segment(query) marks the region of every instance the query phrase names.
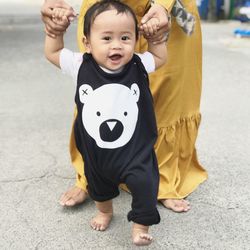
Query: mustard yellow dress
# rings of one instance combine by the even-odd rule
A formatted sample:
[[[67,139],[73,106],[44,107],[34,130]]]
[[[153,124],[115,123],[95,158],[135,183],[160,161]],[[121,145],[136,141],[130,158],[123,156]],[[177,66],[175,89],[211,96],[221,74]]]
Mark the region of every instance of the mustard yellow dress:
[[[197,156],[195,148],[195,143],[201,118],[199,107],[200,107],[202,72],[202,56],[201,37],[200,22],[195,0],[181,0],[186,9],[196,17],[196,23],[194,32],[190,37],[185,34],[173,18],[169,39],[167,43],[168,53],[168,60],[166,64],[154,73],[150,75],[150,85],[154,100],[158,129],[158,138],[155,149],[158,160],[160,175],[160,184],[159,188],[158,199],[168,199],[166,198],[180,199],[185,197],[195,190],[198,185],[207,179],[207,173],[198,162]],[[87,183],[84,174],[83,160],[75,145],[74,132],[72,129],[70,141],[70,151],[72,162],[77,174],[76,179],[76,185],[86,191],[86,187]],[[81,52],[85,51],[82,43],[83,31],[83,18],[87,8],[97,1],[91,0],[84,0],[81,9],[78,26],[78,44]],[[135,1],[131,0],[124,0],[123,2],[129,5],[135,12],[139,22],[144,14],[145,10],[148,6],[150,1],[142,0]],[[170,12],[175,0],[157,0],[153,2],[163,5]],[[141,37],[137,44],[136,51],[141,52],[147,51],[147,42]]]

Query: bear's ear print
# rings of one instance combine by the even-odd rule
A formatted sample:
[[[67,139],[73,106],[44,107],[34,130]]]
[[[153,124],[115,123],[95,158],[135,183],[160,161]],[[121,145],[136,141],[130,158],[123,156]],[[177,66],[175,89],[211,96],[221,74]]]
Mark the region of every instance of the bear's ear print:
[[[84,84],[80,86],[79,91],[79,96],[81,103],[83,103],[84,104],[89,97],[93,91],[92,87],[91,86],[87,84]]]
[[[138,85],[135,83],[134,82],[131,86],[131,93],[136,102],[138,102],[140,94],[140,91]]]

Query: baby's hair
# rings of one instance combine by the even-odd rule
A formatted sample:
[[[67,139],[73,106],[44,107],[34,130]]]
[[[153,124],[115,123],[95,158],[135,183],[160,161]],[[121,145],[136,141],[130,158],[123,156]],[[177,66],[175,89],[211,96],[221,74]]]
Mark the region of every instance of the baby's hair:
[[[138,28],[138,24],[137,19],[135,14],[131,8],[125,4],[117,0],[101,0],[92,5],[87,11],[84,17],[84,31],[83,29],[84,34],[87,38],[90,36],[91,30],[91,26],[98,15],[108,10],[116,10],[118,14],[122,13],[129,14],[133,17],[135,24],[135,28],[136,40],[137,40],[139,35]]]

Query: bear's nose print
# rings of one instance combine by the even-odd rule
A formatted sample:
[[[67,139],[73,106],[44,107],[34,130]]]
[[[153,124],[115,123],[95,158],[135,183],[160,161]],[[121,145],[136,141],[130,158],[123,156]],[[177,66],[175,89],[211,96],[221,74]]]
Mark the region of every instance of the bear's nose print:
[[[111,122],[107,122],[107,124],[111,131],[112,131],[115,126],[117,123],[116,121],[109,121]]]
[[[118,120],[114,119],[110,119],[105,121],[100,125],[99,129],[100,135],[100,136],[103,141],[112,142],[116,141],[122,134],[124,129],[123,124]]]

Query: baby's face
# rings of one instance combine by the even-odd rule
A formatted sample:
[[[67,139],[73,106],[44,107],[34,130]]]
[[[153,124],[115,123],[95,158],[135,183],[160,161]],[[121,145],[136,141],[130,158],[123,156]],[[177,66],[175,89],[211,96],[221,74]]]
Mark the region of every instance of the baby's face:
[[[87,42],[87,52],[92,54],[92,55],[99,65],[106,68],[110,70],[118,70],[130,61],[133,55],[136,43],[135,24],[133,17],[130,14],[124,13],[117,14],[117,10],[108,10],[98,15],[91,26],[90,36]]]

